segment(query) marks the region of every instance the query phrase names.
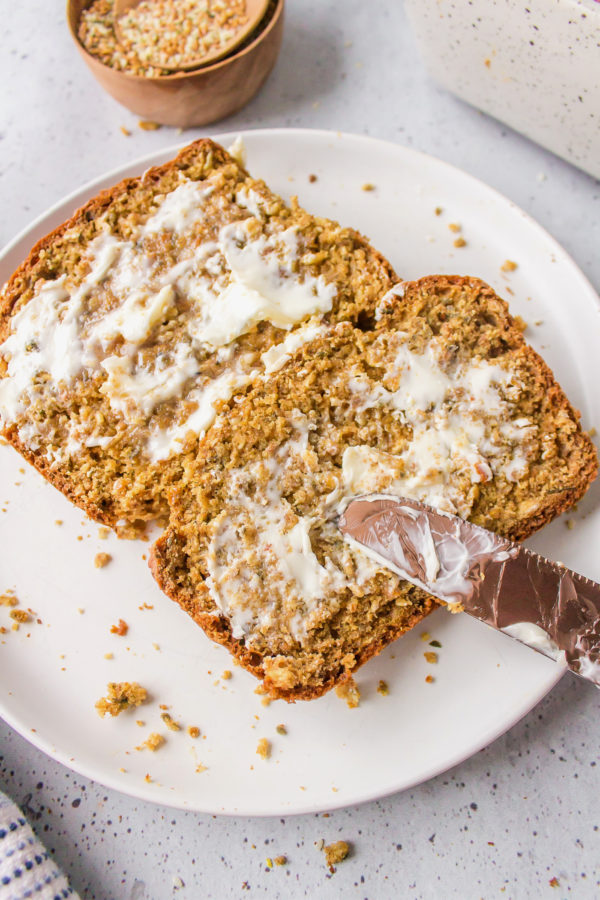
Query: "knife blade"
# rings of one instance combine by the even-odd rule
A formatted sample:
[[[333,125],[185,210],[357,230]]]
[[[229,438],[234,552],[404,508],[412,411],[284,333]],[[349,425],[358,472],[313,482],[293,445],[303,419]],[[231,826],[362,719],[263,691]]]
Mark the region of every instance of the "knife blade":
[[[600,686],[600,584],[593,581],[516,543],[458,517],[443,513],[417,501],[389,495],[366,495],[352,499],[337,522],[347,541],[358,543],[368,555],[446,604],[450,611],[464,611],[475,618],[567,666],[570,670]]]

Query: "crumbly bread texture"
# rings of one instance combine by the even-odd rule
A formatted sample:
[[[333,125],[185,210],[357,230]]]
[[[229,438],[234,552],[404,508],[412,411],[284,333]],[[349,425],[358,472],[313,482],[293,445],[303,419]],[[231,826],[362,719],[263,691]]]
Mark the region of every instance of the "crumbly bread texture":
[[[36,246],[0,293],[0,422],[3,436],[53,484],[97,521],[125,529],[167,514],[166,491],[197,456],[197,442],[214,417],[220,404],[259,370],[279,365],[286,350],[305,339],[319,323],[371,320],[376,302],[396,280],[392,267],[356,232],[305,212],[294,201],[288,206],[212,140],[199,140],[181,151],[176,159],[100,194]],[[265,363],[263,353],[287,340]]]
[[[172,493],[170,526],[152,549],[151,568],[161,588],[262,682],[269,695],[289,700],[310,699],[345,681],[363,663],[424,617],[434,606],[433,598],[369,559],[361,548],[344,541],[335,523],[349,496],[376,491],[413,497],[462,516],[513,539],[524,539],[580,498],[597,472],[596,450],[579,426],[578,418],[544,361],[528,346],[502,300],[482,281],[470,278],[433,276],[394,288],[379,304],[374,321],[357,328],[348,323],[336,324],[299,349],[276,374],[256,380],[243,397],[222,406],[220,418],[201,441],[196,456],[186,456],[181,484]]]

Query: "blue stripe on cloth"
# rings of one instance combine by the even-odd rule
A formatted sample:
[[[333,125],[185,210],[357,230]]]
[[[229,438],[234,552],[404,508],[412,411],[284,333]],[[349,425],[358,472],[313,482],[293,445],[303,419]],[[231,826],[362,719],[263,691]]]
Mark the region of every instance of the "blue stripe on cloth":
[[[35,896],[36,900],[79,900],[78,896],[71,888],[66,877],[53,862],[16,805],[0,791],[0,900],[28,900]]]

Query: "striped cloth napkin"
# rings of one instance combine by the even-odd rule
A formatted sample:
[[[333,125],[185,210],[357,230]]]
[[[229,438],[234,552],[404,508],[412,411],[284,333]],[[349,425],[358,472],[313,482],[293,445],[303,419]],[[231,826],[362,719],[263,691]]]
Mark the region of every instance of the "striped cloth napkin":
[[[73,891],[64,875],[55,864],[44,847],[38,840],[19,808],[0,791],[0,900],[67,900],[79,900],[79,896]]]

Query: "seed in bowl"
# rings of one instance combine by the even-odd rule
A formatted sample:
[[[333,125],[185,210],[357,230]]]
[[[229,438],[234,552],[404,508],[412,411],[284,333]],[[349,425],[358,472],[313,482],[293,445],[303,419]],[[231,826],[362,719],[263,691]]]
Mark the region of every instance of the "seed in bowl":
[[[245,13],[245,0],[159,0],[144,0],[122,17],[119,22],[121,38],[126,50],[134,50],[143,63],[169,69],[177,69],[194,63],[200,58],[223,48],[247,21]]]
[[[247,21],[245,0],[149,0],[145,0],[121,17],[119,24],[121,41],[118,40],[113,26],[114,0],[94,0],[90,7],[83,11],[78,36],[88,51],[113,68],[151,77],[162,75],[189,65],[208,54],[222,49]]]

